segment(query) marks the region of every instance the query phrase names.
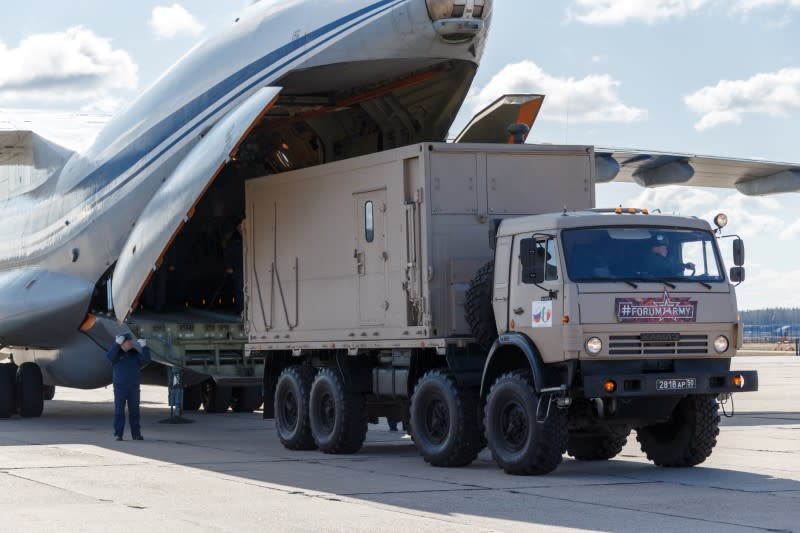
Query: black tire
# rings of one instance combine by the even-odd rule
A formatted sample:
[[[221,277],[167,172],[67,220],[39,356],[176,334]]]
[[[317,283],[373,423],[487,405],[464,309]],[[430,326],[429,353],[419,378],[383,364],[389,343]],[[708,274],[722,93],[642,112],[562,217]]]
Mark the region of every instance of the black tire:
[[[43,398],[45,401],[49,401],[54,399],[56,388],[54,385],[43,385]]]
[[[19,366],[17,373],[17,389],[19,412],[20,416],[24,418],[39,418],[42,414],[44,405],[43,378],[41,370],[36,363],[26,362]]]
[[[577,460],[586,461],[595,461],[608,460],[619,454],[627,442],[631,429],[626,426],[608,428],[570,431],[567,443],[567,453]]]
[[[215,383],[213,379],[209,379],[202,384],[202,389],[203,407],[206,413],[213,414],[226,413],[231,405],[233,391],[231,386],[220,386]]]
[[[480,269],[470,282],[470,286],[465,295],[465,318],[476,341],[484,350],[488,351],[498,336],[492,302],[494,271],[494,262],[490,261]]]
[[[477,394],[473,395],[458,387],[453,375],[445,370],[430,370],[417,383],[411,400],[410,413],[410,432],[416,445],[425,461],[434,466],[443,467],[458,467],[467,465],[474,461],[484,445],[476,415],[477,403]]]
[[[364,396],[356,392],[348,391],[339,373],[331,369],[326,368],[319,371],[311,387],[309,410],[311,431],[315,443],[321,452],[332,454],[350,454],[360,450],[365,440],[368,428],[368,422]]]
[[[719,431],[720,416],[715,395],[696,395],[684,398],[678,403],[668,421],[637,429],[637,439],[641,445],[641,450],[646,454],[648,459],[657,465],[665,467],[690,467],[700,464],[710,456],[716,444]]]
[[[285,368],[279,377],[276,385],[274,402],[275,410],[275,424],[279,439],[285,448],[292,450],[311,450],[316,448],[310,425],[309,416],[310,392],[315,373],[313,368],[298,366]]]
[[[234,412],[247,413],[251,413],[260,407],[263,402],[263,397],[260,386],[248,386],[244,387],[235,387],[233,391],[233,400],[232,404]]]
[[[202,384],[198,384],[190,387],[184,387],[183,392],[183,411],[186,412],[199,410],[203,402],[203,395]]]
[[[536,415],[539,398],[534,388],[532,378],[528,372],[514,371],[500,376],[492,386],[485,407],[485,427],[487,442],[494,459],[506,473],[516,475],[542,475],[553,471],[561,463],[568,436],[566,411],[551,405],[550,414],[542,423],[537,422]]]
[[[16,395],[16,375],[17,367],[9,363],[0,363],[0,418],[10,418],[16,411],[17,396]]]

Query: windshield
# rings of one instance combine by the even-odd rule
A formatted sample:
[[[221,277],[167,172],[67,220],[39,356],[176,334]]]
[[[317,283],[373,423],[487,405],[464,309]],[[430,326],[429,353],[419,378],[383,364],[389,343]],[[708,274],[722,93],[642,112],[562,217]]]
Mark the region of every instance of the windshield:
[[[629,281],[688,281],[703,282],[722,281],[721,267],[714,236],[708,231],[668,228],[640,227],[616,227],[563,230],[562,235],[566,265],[569,277],[576,282]]]

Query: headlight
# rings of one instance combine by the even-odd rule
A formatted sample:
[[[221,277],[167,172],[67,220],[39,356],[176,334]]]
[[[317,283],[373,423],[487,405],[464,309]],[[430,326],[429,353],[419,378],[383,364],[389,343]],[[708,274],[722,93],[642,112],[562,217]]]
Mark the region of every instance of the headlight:
[[[585,346],[587,352],[593,355],[599,354],[602,350],[603,346],[601,339],[597,337],[591,337],[586,341]]]
[[[722,353],[728,350],[729,344],[729,340],[725,336],[719,335],[714,341],[714,347],[717,353]]]

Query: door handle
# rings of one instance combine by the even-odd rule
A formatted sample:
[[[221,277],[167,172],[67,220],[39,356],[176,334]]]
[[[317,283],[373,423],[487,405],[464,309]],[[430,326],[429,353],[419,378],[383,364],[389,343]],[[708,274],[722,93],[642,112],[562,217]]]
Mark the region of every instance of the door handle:
[[[523,307],[518,307],[513,310],[514,314],[519,315],[523,314],[525,310]]]

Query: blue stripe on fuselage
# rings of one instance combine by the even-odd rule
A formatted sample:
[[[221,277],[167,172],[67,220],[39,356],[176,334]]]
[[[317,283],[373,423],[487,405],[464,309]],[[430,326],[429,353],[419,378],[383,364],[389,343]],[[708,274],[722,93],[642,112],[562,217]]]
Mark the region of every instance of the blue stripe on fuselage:
[[[233,74],[164,119],[84,178],[77,186],[82,187],[89,187],[98,192],[114,179],[130,169],[192,120],[209,108],[216,106],[208,116],[212,116],[241,96],[292,62],[298,60],[301,56],[293,57],[282,62],[255,81],[218,104],[217,103],[237,87],[283,58],[293,53],[324,35],[337,29],[342,30],[311,47],[306,54],[320,47],[339,35],[364,21],[347,24],[373,11],[391,4],[398,4],[402,0],[381,0],[326,25],[275,50]],[[123,182],[108,191],[103,191],[102,198],[96,199],[95,204],[106,198],[144,171],[153,163],[198,129],[204,122],[200,121],[163,149]],[[384,12],[387,8],[370,14],[370,18]]]

